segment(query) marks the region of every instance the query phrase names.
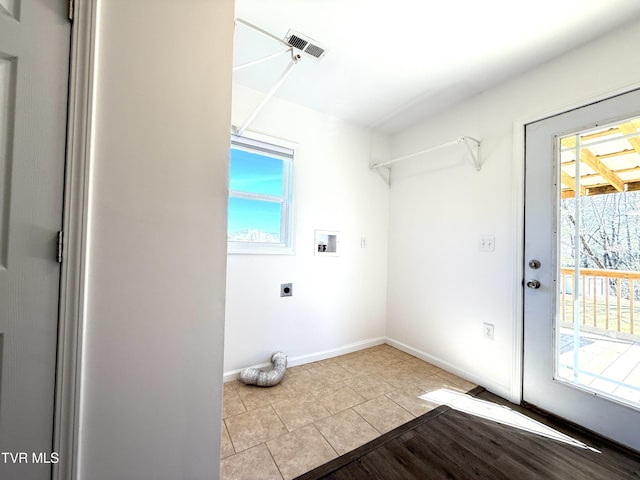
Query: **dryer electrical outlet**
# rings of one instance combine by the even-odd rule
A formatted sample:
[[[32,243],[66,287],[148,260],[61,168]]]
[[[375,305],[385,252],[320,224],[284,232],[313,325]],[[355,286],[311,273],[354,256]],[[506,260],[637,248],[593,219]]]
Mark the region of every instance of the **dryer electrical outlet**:
[[[292,283],[286,283],[280,285],[280,296],[283,297],[292,296]]]

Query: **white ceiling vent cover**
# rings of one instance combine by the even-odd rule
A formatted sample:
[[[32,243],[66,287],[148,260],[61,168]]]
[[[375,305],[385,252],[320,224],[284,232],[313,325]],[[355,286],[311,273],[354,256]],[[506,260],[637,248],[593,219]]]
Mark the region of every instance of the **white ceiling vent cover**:
[[[319,45],[319,43],[313,39],[292,29],[290,29],[283,40],[289,45],[319,60],[325,56],[326,52],[325,48]]]

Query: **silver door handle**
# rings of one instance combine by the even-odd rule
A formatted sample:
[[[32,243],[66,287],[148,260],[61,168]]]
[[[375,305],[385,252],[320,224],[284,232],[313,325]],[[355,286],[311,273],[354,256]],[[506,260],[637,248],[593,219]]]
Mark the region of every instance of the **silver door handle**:
[[[535,289],[539,289],[541,285],[539,281],[537,280],[528,280],[526,284],[528,288]]]

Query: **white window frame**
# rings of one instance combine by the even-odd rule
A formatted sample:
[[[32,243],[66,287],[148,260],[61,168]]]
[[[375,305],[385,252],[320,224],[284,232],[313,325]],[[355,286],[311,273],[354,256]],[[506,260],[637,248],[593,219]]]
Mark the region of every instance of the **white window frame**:
[[[283,190],[281,196],[262,195],[249,192],[237,191],[229,189],[229,199],[238,198],[270,202],[279,203],[281,207],[280,242],[278,243],[236,241],[228,240],[228,254],[294,254],[293,237],[293,206],[292,198],[293,163],[296,144],[264,135],[246,132],[241,136],[232,135],[230,149],[237,149],[264,154],[283,161]]]

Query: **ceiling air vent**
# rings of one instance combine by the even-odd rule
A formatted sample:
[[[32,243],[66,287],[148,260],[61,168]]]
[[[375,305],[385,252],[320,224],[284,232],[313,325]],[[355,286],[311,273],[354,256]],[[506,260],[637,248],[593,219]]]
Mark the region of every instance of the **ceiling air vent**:
[[[294,30],[290,29],[285,36],[284,41],[291,46],[319,60],[324,56],[326,52],[324,48],[319,45],[315,40]]]
[[[310,43],[295,35],[291,35],[286,42],[290,45],[298,49],[303,50]]]

